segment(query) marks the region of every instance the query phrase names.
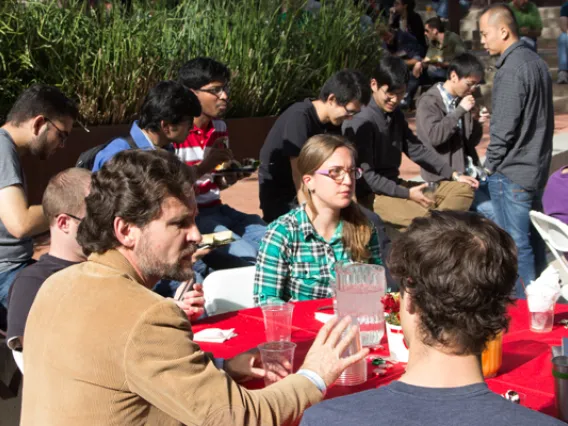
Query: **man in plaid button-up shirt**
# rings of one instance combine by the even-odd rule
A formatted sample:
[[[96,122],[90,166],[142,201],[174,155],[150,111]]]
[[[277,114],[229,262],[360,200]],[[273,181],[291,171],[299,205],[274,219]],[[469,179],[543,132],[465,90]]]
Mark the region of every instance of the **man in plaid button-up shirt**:
[[[332,296],[330,285],[335,279],[334,267],[336,262],[343,261],[352,261],[350,254],[343,245],[342,236],[343,225],[341,221],[332,237],[328,242],[316,232],[303,207],[299,207],[275,221],[269,226],[262,242],[257,260],[254,284],[254,296],[256,304],[264,304],[274,301],[285,301],[310,300]],[[382,264],[377,233],[373,227],[372,235],[368,247],[371,255],[367,263]]]

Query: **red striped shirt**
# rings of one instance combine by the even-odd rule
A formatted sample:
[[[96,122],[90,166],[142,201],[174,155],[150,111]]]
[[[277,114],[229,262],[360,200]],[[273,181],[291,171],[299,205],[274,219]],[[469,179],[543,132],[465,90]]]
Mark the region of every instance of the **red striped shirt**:
[[[174,146],[176,154],[180,160],[191,166],[199,163],[203,160],[205,149],[213,145],[216,140],[222,137],[228,137],[227,127],[224,121],[220,120],[211,120],[207,128],[202,129],[195,126],[191,129],[187,139],[182,143],[175,143]],[[194,187],[198,206],[205,207],[220,203],[220,190],[214,182],[211,174],[207,173],[197,180]]]

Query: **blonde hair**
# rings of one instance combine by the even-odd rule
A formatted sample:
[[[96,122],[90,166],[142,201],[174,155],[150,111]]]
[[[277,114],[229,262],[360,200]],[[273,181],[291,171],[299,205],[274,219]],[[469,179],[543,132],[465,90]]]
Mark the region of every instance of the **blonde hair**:
[[[42,204],[45,216],[47,217],[51,224],[59,214],[65,213],[78,216],[84,213],[85,207],[85,198],[89,190],[91,178],[91,171],[80,168],[69,168],[59,173],[51,178],[43,195]]]
[[[372,233],[372,226],[357,203],[353,199],[353,202],[341,210],[340,216],[343,221],[343,233],[342,238],[344,246],[348,249],[351,255],[352,259],[358,262],[363,262],[369,259],[371,255],[368,246]],[[298,161],[298,169],[301,175],[313,175],[330,156],[339,148],[347,148],[351,153],[354,161],[356,157],[356,151],[352,144],[345,138],[341,136],[328,134],[321,134],[309,138],[299,154]],[[301,190],[306,200],[308,206],[316,217],[318,213],[313,201],[311,193],[302,181]]]

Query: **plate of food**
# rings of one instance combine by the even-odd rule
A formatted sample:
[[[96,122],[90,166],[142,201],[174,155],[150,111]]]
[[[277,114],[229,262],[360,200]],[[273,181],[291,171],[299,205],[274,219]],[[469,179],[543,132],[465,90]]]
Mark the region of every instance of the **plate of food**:
[[[199,248],[217,247],[223,246],[229,244],[235,240],[233,236],[233,232],[229,230],[227,231],[223,231],[214,233],[206,234],[202,234],[202,241],[199,245]]]
[[[228,175],[236,173],[254,173],[258,168],[260,164],[259,160],[249,159],[245,159],[242,163],[235,160],[228,161],[222,164],[215,169],[212,174],[215,175]]]

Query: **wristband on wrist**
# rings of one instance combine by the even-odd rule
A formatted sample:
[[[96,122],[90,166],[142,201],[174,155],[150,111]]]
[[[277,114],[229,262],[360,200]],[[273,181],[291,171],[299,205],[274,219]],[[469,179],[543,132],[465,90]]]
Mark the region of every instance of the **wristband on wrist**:
[[[323,396],[325,396],[327,389],[327,388],[323,379],[316,373],[310,370],[306,369],[299,369],[296,374],[301,375],[307,378],[321,391]]]

